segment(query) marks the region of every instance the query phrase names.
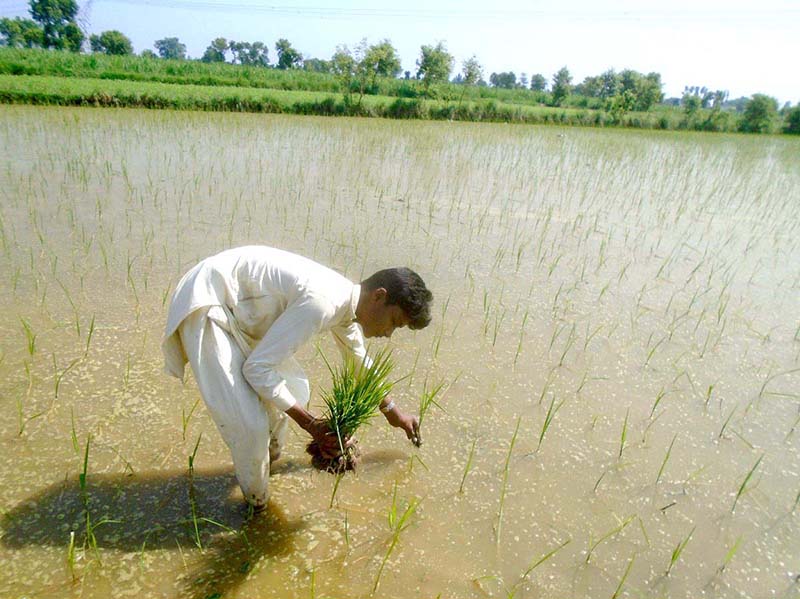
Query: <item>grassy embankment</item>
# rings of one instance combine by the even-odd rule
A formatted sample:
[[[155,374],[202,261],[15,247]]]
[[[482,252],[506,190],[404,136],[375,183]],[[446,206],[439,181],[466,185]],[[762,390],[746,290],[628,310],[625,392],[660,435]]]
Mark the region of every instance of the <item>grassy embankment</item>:
[[[566,102],[572,107],[551,107],[544,104],[548,95],[521,89],[514,90],[446,84],[433,86],[426,90],[419,81],[378,78],[360,99],[358,92],[345,97],[341,81],[332,75],[303,71],[284,71],[260,67],[155,59],[132,56],[121,57],[35,50],[4,49],[0,49],[0,102],[63,105],[109,106],[303,114],[373,116],[377,117],[506,122],[669,129],[695,128],[680,110],[661,105],[648,112],[631,112],[615,115],[598,108],[596,99],[573,97]]]

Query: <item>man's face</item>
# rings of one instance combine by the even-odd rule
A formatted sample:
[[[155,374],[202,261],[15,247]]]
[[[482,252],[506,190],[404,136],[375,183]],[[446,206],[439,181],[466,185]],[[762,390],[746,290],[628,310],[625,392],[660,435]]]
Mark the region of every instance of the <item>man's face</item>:
[[[408,318],[402,309],[397,305],[386,305],[386,289],[380,288],[369,293],[363,314],[359,319],[365,338],[380,337],[390,337],[395,329],[404,327],[408,325]]]

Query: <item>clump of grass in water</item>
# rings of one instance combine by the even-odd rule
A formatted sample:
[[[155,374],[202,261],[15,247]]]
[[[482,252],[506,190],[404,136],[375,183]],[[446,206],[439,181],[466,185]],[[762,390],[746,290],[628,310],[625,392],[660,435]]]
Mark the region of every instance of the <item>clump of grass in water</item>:
[[[760,464],[763,459],[764,455],[762,454],[755,463],[744,479],[739,488],[735,497],[733,504],[731,508],[731,513],[734,512],[738,501],[743,494],[746,490],[749,482],[752,476]]]
[[[342,456],[331,460],[323,456],[316,441],[309,442],[306,450],[312,457],[312,462],[318,469],[336,473],[354,469],[357,459],[357,450],[353,447],[345,448],[345,439],[349,438],[376,413],[380,404],[390,392],[395,383],[388,380],[394,366],[390,351],[382,351],[377,354],[369,368],[363,362],[360,369],[354,360],[346,359],[340,368],[335,369],[325,360],[333,378],[332,390],[322,393],[322,398],[328,410],[323,419],[332,431],[337,435]]]
[[[392,501],[388,514],[388,523],[392,534],[389,546],[386,553],[383,558],[376,577],[370,596],[374,595],[379,585],[383,570],[389,558],[399,542],[401,533],[412,523],[409,520],[416,510],[419,505],[419,500],[415,498],[408,503],[402,514],[399,513],[397,501],[397,485],[395,482]]]
[[[666,572],[667,577],[669,575],[673,567],[679,559],[682,553],[692,536],[696,528],[693,528],[685,539],[681,540],[675,548],[672,553],[670,563]]]

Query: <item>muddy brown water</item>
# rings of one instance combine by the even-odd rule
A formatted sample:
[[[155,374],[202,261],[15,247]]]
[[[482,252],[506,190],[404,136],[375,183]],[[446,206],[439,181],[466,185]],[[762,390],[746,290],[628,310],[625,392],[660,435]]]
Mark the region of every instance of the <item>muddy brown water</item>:
[[[695,597],[798,597],[800,547],[800,140],[786,138],[269,116],[0,106],[0,276],[1,473],[0,596],[369,597],[392,537],[388,512],[420,501],[383,569],[375,596],[390,597]],[[199,258],[245,243],[264,243],[303,253],[356,279],[382,266],[407,264],[421,273],[435,293],[434,321],[424,332],[397,331],[391,343],[402,376],[394,400],[415,412],[424,386],[447,382],[442,407],[426,414],[420,450],[377,419],[360,436],[362,464],[344,477],[330,506],[335,476],[314,470],[303,449],[308,439],[295,427],[282,457],[272,468],[270,509],[248,520],[224,448],[190,376],[184,385],[163,373],[159,345],[168,297],[179,276]],[[316,412],[328,374],[312,345],[299,354],[311,378]],[[334,344],[321,337],[319,349],[334,357]],[[90,436],[85,490],[79,484]],[[95,544],[87,541],[87,507]]]

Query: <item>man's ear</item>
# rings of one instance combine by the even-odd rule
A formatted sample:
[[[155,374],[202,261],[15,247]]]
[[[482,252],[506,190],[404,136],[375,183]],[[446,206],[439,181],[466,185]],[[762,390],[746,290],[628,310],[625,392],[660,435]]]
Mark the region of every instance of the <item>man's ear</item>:
[[[379,301],[385,303],[387,296],[387,291],[384,287],[380,287],[372,291],[372,296],[375,301]]]

